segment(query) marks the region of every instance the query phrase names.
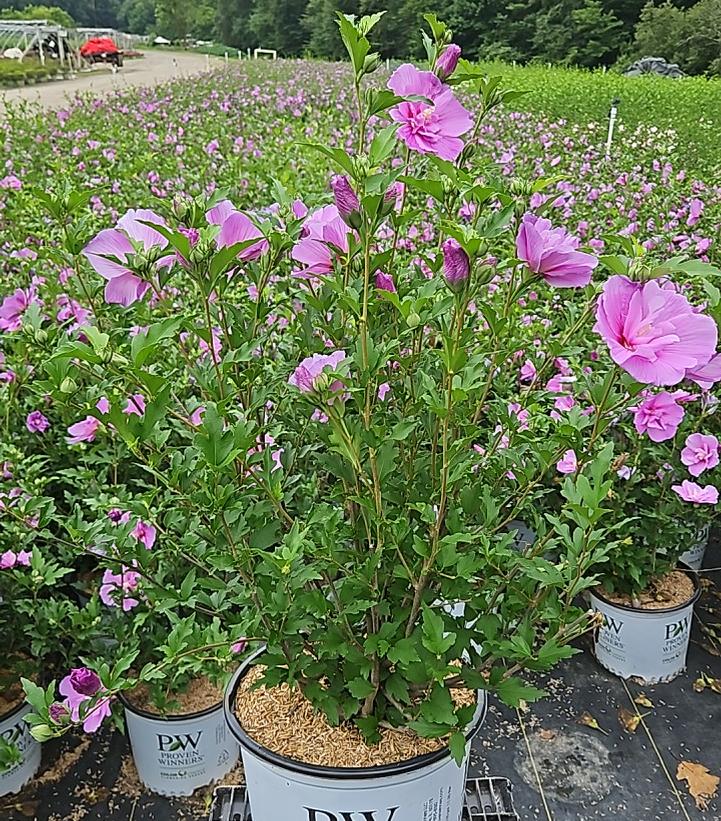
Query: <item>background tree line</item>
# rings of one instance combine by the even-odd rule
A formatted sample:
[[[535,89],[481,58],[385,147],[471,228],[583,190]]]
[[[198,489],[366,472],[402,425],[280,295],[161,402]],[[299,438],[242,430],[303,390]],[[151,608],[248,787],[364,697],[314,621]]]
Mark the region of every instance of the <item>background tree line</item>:
[[[721,0],[55,0],[54,6],[27,6],[27,0],[0,0],[0,13],[52,18],[67,24],[68,16],[81,25],[110,26],[137,33],[158,33],[177,41],[189,36],[215,40],[235,48],[262,46],[276,49],[284,56],[307,54],[332,59],[345,56],[335,23],[336,11],[361,15],[391,7],[374,32],[383,57],[420,57],[419,30],[424,12],[434,11],[451,25],[466,56],[471,58],[550,62],[588,67],[625,63],[645,55],[661,56],[680,64],[688,73],[721,73]]]

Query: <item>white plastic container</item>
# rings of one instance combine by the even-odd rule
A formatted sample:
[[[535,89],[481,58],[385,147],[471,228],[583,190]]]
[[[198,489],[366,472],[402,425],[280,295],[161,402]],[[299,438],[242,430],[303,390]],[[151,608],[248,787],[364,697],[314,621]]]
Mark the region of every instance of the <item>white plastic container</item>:
[[[392,765],[363,768],[336,768],[306,764],[277,754],[259,744],[246,734],[237,719],[234,707],[239,684],[259,654],[255,654],[241,666],[229,683],[225,699],[226,714],[231,731],[240,743],[247,787],[253,821],[460,821],[471,741],[486,715],[486,695],[480,691],[477,711],[466,734],[466,755],[461,766],[457,765],[446,749]]]
[[[16,793],[37,774],[41,761],[41,744],[34,739],[30,733],[30,728],[24,717],[33,710],[29,704],[22,703],[12,710],[0,717],[0,737],[8,743],[15,745],[22,757],[21,761],[0,774],[0,796]]]
[[[140,779],[150,791],[168,796],[186,796],[226,775],[235,765],[239,756],[239,746],[227,728],[222,703],[205,710],[185,715],[162,716],[139,709],[121,697],[125,710],[126,725],[135,764]]]
[[[687,602],[676,607],[652,610],[635,608],[610,602],[598,592],[592,591],[590,595],[591,607],[603,614],[603,625],[594,633],[594,644],[595,654],[600,664],[611,672],[625,679],[635,678],[648,685],[671,681],[685,670],[694,606],[701,592],[695,573],[690,573],[694,586],[694,594]]]
[[[710,524],[707,524],[697,532],[696,538],[692,546],[680,556],[680,562],[697,571],[701,569],[707,547],[709,542],[710,530]]]

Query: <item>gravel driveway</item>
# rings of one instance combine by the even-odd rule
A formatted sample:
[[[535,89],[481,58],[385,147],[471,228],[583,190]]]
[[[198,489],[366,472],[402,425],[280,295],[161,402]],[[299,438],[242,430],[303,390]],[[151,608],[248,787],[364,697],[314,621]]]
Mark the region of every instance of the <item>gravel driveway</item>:
[[[72,96],[78,92],[91,92],[96,95],[132,86],[150,86],[180,76],[185,76],[205,70],[208,63],[206,55],[178,52],[147,51],[143,58],[128,60],[116,74],[112,73],[109,66],[103,64],[86,73],[79,73],[73,80],[52,81],[34,86],[27,86],[8,90],[0,95],[0,114],[4,108],[6,102],[25,100],[39,103],[42,107],[53,109],[63,106],[66,96]],[[218,65],[221,61],[217,58],[209,57],[210,65]]]

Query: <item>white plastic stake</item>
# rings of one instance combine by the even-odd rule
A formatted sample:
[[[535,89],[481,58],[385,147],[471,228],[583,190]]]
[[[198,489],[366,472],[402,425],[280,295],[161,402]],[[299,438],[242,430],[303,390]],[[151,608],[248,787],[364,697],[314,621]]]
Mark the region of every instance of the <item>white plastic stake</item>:
[[[613,137],[617,117],[619,100],[615,99],[612,102],[609,117],[609,122],[605,153],[605,158],[610,160]]]
[[[224,54],[225,64],[228,65],[229,59],[228,53],[226,50]]]

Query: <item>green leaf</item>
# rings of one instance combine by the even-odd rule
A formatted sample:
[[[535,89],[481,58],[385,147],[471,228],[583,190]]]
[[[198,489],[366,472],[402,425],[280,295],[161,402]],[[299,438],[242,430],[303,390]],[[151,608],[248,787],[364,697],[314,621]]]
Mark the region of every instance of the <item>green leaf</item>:
[[[44,690],[33,682],[25,678],[21,678],[21,683],[26,696],[26,700],[34,709],[41,716],[45,715],[47,710],[46,696]]]
[[[430,698],[421,705],[421,713],[424,718],[433,723],[454,726],[458,723],[453,702],[449,691],[443,685],[436,683],[432,691]]]
[[[145,332],[137,334],[131,341],[131,356],[136,367],[141,368],[162,340],[172,337],[182,325],[184,321],[182,317],[171,317],[149,326]]]
[[[458,731],[451,734],[448,741],[448,745],[451,756],[459,767],[462,763],[466,752],[466,740],[463,733]]]
[[[445,633],[444,623],[441,615],[435,612],[428,607],[424,605],[423,614],[423,626],[422,624],[423,635],[422,644],[428,651],[438,656],[442,655],[454,645],[456,638],[456,633],[453,632]]]
[[[415,662],[419,659],[418,651],[412,638],[403,638],[393,644],[386,654],[387,657],[392,663],[406,666]]]
[[[332,148],[316,143],[305,142],[300,144],[309,147],[325,155],[338,165],[344,171],[351,176],[355,176],[355,170],[351,158],[343,149],[337,148]]]
[[[375,687],[366,679],[362,677],[358,677],[348,682],[347,688],[354,698],[361,700],[366,698],[369,695],[375,692]]]
[[[511,677],[497,683],[494,688],[499,698],[507,705],[511,707],[518,707],[522,701],[532,702],[538,700],[546,695],[546,691],[540,689],[530,685],[525,684],[522,680],[516,677]]]
[[[419,736],[427,738],[439,738],[448,734],[453,729],[444,724],[437,724],[429,721],[423,718],[418,719],[409,723],[408,727],[416,732]]]
[[[369,150],[369,157],[371,166],[375,167],[380,165],[394,153],[396,146],[396,142],[395,133],[398,127],[398,123],[393,123],[378,132],[371,143]],[[388,107],[399,100],[396,96],[389,92],[390,98],[384,98],[384,107]]]

